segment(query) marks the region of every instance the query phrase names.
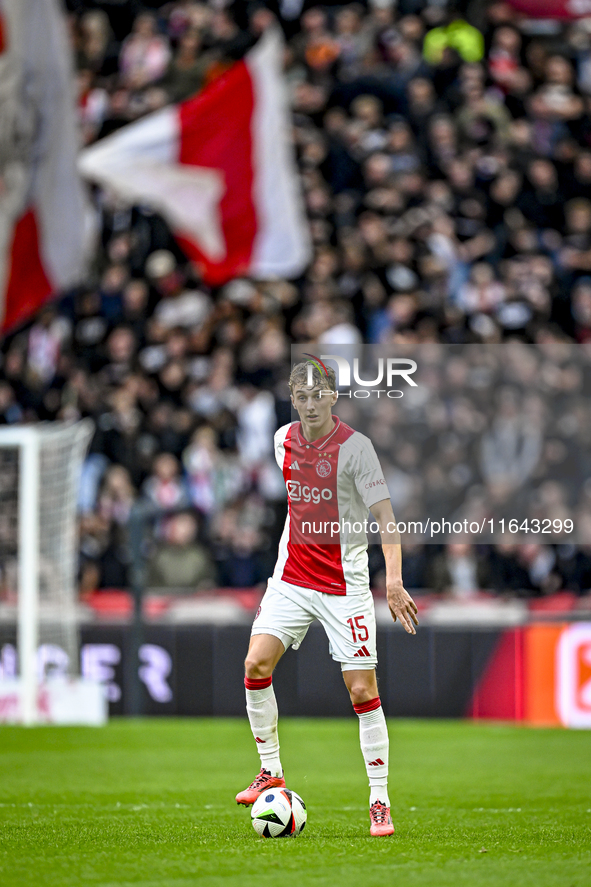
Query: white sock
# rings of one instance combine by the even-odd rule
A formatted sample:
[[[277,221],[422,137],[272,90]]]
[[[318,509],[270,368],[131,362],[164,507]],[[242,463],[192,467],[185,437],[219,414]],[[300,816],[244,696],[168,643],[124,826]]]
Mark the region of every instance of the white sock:
[[[370,806],[378,800],[390,807],[388,792],[388,765],[389,743],[386,721],[379,697],[369,702],[354,706],[359,719],[361,749],[364,759],[368,776],[370,789]]]
[[[267,770],[275,777],[281,777],[283,772],[280,760],[278,734],[277,728],[278,720],[278,710],[271,678],[260,680],[245,678],[246,696],[246,707],[250,724],[260,757],[262,767]]]

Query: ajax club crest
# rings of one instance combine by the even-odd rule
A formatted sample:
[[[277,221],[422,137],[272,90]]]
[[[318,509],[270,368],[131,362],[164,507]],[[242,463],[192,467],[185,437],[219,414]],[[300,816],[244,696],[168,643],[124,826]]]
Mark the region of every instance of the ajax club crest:
[[[330,462],[326,460],[320,460],[316,465],[316,469],[317,473],[320,477],[324,478],[328,477],[331,473],[332,467]]]

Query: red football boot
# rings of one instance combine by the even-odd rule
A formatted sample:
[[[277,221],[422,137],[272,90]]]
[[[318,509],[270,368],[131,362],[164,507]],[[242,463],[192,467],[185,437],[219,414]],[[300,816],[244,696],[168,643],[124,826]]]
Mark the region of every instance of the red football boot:
[[[266,790],[270,788],[286,788],[284,777],[272,777],[270,771],[263,768],[255,779],[248,788],[236,795],[236,802],[245,806],[249,806],[253,804],[259,796]]]
[[[390,808],[377,799],[370,808],[370,832],[371,836],[386,836],[394,833],[394,827],[392,823],[392,819],[390,813]]]

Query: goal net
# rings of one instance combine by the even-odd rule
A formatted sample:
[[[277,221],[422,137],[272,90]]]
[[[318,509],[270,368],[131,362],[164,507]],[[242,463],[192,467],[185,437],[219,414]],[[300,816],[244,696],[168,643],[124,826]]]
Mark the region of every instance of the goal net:
[[[13,608],[17,627],[17,647],[21,721],[34,724],[39,718],[38,689],[47,678],[52,676],[75,677],[79,670],[79,653],[76,574],[78,558],[77,503],[82,465],[95,427],[90,419],[74,423],[45,423],[0,429],[0,578],[4,610]]]

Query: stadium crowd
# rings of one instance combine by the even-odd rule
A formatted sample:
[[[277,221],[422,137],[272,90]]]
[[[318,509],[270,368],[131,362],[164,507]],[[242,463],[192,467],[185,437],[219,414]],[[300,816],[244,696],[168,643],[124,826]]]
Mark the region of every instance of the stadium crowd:
[[[370,0],[366,3],[239,2],[68,0],[69,26],[75,61],[81,139],[88,145],[148,112],[192,95],[229,67],[278,18],[286,36],[285,70],[293,112],[293,133],[315,255],[303,277],[293,281],[236,280],[216,290],[208,289],[175,244],[164,221],[147,206],[126,207],[104,190],[94,193],[102,241],[87,285],[44,308],[33,324],[6,339],[1,350],[0,423],[93,417],[97,430],[82,477],[80,589],[128,587],[130,558],[126,529],[132,505],[140,497],[167,515],[157,523],[148,581],[157,587],[247,587],[264,582],[272,569],[286,508],[284,483],[272,456],[272,432],[291,418],[287,380],[292,344],[458,345],[524,343],[538,349],[563,345],[552,397],[570,402],[570,424],[550,408],[537,449],[554,468],[543,498],[591,528],[591,472],[569,473],[574,457],[589,451],[591,416],[585,402],[589,360],[571,372],[573,349],[591,340],[591,19],[535,32],[505,2],[429,3],[424,0]],[[579,595],[591,589],[591,549],[582,535],[577,545],[514,544],[509,538],[495,545],[407,545],[404,558],[405,584],[467,597],[480,588],[531,596],[569,588]],[[449,495],[448,480],[465,488],[489,482],[486,465],[466,469],[471,432],[481,420],[492,427],[524,394],[519,385],[478,413],[478,392],[451,404],[444,396],[435,420],[451,462],[430,468],[423,489],[416,485],[428,464],[411,435],[394,449],[389,443],[399,415],[383,411],[371,433],[401,508],[415,496]],[[371,576],[380,583],[381,554],[370,548]],[[463,365],[459,357],[449,371],[452,386]],[[513,485],[535,476],[534,464]]]

